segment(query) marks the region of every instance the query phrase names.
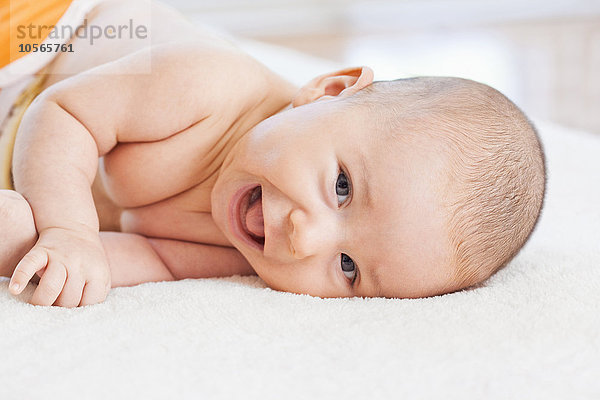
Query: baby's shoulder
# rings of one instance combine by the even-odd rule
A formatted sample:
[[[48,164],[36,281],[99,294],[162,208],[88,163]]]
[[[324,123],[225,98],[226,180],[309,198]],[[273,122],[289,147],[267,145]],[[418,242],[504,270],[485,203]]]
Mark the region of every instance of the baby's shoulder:
[[[186,52],[190,51],[195,53],[194,57],[197,62],[195,66],[196,74],[192,74],[191,79],[199,80],[203,82],[194,86],[205,88],[204,94],[209,100],[207,109],[213,117],[217,117],[222,123],[237,121],[241,118],[258,121],[266,118],[273,101],[281,102],[281,94],[287,88],[286,99],[289,103],[292,91],[288,90],[290,84],[259,61],[237,48],[224,46],[213,46],[202,44],[198,44],[189,49],[181,48],[180,57],[185,56]],[[181,69],[182,73],[186,73],[190,70]]]
[[[203,95],[210,100],[204,104],[209,104],[210,114],[223,122],[230,121],[238,121],[242,116],[257,123],[273,114],[290,103],[297,90],[293,84],[271,70],[258,60],[233,45],[220,43],[214,44],[201,41],[172,46],[169,51],[173,61],[172,65],[182,74],[187,74],[190,78],[190,85],[203,89]]]

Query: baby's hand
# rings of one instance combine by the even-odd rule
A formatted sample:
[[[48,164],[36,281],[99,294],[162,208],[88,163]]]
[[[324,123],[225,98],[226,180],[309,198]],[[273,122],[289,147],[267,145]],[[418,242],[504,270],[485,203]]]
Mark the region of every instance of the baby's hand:
[[[20,293],[36,273],[41,277],[39,284],[29,302],[35,305],[56,305],[66,307],[74,307],[98,303],[104,301],[111,287],[111,277],[108,261],[98,234],[92,231],[78,231],[66,228],[52,227],[42,231],[36,244],[21,260],[16,267],[11,278],[9,289],[15,295]]]

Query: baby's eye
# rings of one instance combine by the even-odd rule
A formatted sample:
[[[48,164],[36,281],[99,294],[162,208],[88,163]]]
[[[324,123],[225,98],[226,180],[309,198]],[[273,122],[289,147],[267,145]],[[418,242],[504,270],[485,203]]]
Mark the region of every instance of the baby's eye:
[[[343,253],[341,255],[341,267],[344,274],[350,281],[351,279],[351,283],[354,283],[356,276],[357,270],[353,260],[347,255]]]
[[[343,204],[346,200],[350,193],[350,189],[349,182],[344,172],[340,171],[337,178],[336,185],[336,194],[339,196],[343,197],[342,200],[338,199],[338,203],[339,205]]]

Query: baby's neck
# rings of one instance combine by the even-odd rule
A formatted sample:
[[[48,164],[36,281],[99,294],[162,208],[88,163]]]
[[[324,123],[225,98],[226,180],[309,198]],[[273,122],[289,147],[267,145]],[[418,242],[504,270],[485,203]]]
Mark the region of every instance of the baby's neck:
[[[292,108],[292,100],[299,88],[270,71],[268,71],[269,75],[265,89],[260,91],[260,95],[250,100],[250,105],[245,112],[239,116],[236,124],[236,129],[225,134],[230,138],[224,138],[222,151],[216,152],[222,156],[221,160],[225,159],[241,138],[243,138],[254,126],[272,116]],[[222,160],[215,174],[218,174],[222,165]]]

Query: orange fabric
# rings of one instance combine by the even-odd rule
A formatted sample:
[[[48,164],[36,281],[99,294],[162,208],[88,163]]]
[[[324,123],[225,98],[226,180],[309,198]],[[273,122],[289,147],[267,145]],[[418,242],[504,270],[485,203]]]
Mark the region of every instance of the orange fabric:
[[[0,68],[29,53],[19,52],[21,44],[26,45],[41,44],[51,31],[53,27],[60,19],[71,3],[71,0],[0,0]]]

